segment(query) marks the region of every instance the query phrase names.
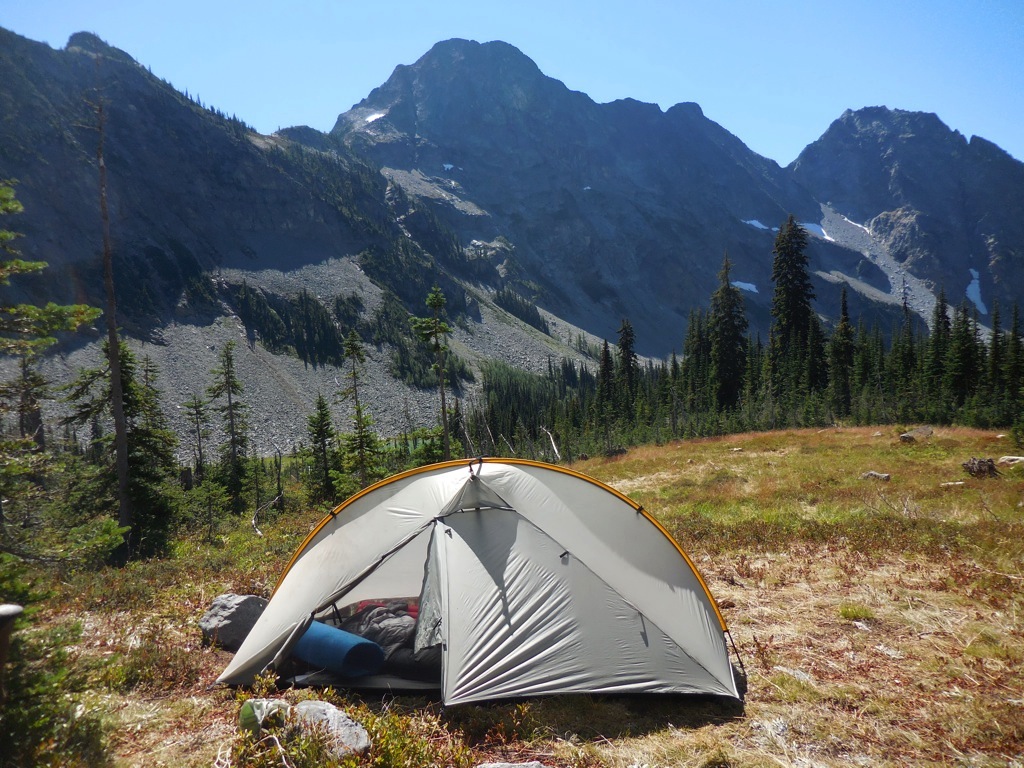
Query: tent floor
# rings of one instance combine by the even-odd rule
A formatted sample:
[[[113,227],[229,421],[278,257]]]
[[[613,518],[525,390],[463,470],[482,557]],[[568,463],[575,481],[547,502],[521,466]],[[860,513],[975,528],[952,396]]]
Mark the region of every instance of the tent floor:
[[[324,671],[285,677],[286,682],[301,687],[332,687],[354,690],[367,690],[401,692],[441,691],[441,680],[433,681],[419,680],[384,674],[355,677],[344,677]]]

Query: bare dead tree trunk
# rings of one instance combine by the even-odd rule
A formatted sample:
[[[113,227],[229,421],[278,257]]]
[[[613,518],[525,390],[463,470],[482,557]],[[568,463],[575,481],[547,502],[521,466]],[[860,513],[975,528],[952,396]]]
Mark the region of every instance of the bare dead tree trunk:
[[[100,211],[102,220],[104,281],[106,297],[106,319],[108,342],[108,361],[110,373],[111,403],[114,425],[115,458],[117,477],[117,491],[119,511],[118,521],[121,527],[132,527],[134,523],[134,514],[128,492],[128,447],[121,372],[120,349],[116,315],[116,301],[113,277],[112,254],[107,196],[107,181],[104,155],[105,117],[102,99],[97,106],[99,130],[97,156],[99,172]],[[126,541],[129,555],[133,544],[133,531],[128,531]]]
[[[557,460],[560,461],[561,459],[560,453],[556,444],[553,436],[551,432],[545,427],[541,426],[540,429],[544,431],[548,436],[553,450]]]
[[[444,460],[447,461],[451,459],[450,441],[445,388],[444,354],[442,350],[439,354],[439,369],[440,391],[442,434],[442,443]]]

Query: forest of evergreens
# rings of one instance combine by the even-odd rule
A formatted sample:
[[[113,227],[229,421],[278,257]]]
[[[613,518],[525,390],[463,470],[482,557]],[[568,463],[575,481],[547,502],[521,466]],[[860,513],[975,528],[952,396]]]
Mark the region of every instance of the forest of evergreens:
[[[774,245],[772,323],[767,340],[749,333],[741,291],[731,283],[727,256],[707,307],[691,311],[680,354],[663,361],[640,360],[630,319],[623,318],[615,342],[581,348],[582,358],[549,360],[547,373],[537,376],[495,361],[480,365],[481,386],[468,396],[463,389],[475,373],[447,347],[449,303],[436,284],[427,295],[428,317],[416,318],[390,289],[370,318],[357,295],[337,296],[329,307],[305,291],[288,299],[242,283],[220,288],[246,327],[250,343],[298,357],[311,366],[334,365],[344,371],[344,387],[320,395],[307,424],[308,441],[287,456],[256,456],[248,440],[245,383],[238,379],[231,343],[221,350],[205,391],[192,393],[181,405],[188,417],[188,435],[173,434],[159,405],[159,370],[119,341],[120,394],[127,468],[123,485],[119,474],[111,365],[81,371],[76,380],[57,392],[38,375],[36,363],[57,330],[67,331],[97,315],[87,308],[12,307],[9,313],[50,313],[34,326],[11,319],[6,352],[19,358],[19,375],[0,391],[6,415],[0,548],[21,558],[45,558],[58,549],[63,557],[98,563],[113,555],[122,534],[131,529],[122,558],[160,555],[179,532],[198,531],[212,538],[222,516],[284,509],[295,504],[332,506],[353,492],[396,471],[452,456],[505,455],[560,461],[619,452],[632,445],[735,432],[837,424],[929,423],[1022,429],[1024,363],[1017,307],[1006,328],[995,306],[984,334],[970,304],[950,307],[941,291],[928,326],[906,308],[895,328],[867,327],[849,316],[844,291],[839,318],[827,330],[816,313],[806,254],[807,232],[791,218],[781,226]],[[405,435],[379,436],[359,396],[366,344],[391,349],[391,375],[411,385],[440,391],[437,423]],[[547,326],[535,305],[508,288],[497,293],[495,303],[543,332]],[[43,424],[42,404],[49,397],[65,401],[68,415],[58,424]],[[5,279],[29,268],[16,258],[14,233],[4,230],[9,259]],[[333,424],[329,399],[352,405],[351,423]],[[21,210],[10,186],[5,186],[7,214]],[[300,498],[282,498],[284,486],[305,488]],[[179,445],[189,445],[191,459],[181,466]],[[465,312],[466,300],[460,294],[454,313]]]
[[[744,431],[808,426],[925,423],[1014,429],[1015,436],[1022,432],[1024,367],[1019,310],[1015,305],[1006,325],[997,305],[987,319],[990,330],[982,330],[973,304],[949,305],[941,289],[928,326],[904,305],[901,320],[895,328],[868,327],[849,316],[844,290],[840,317],[828,331],[813,309],[814,296],[805,255],[807,234],[792,218],[781,227],[774,246],[772,324],[767,340],[748,333],[741,291],[731,283],[729,258],[724,259],[717,288],[706,307],[692,310],[680,354],[660,362],[639,362],[630,320],[623,319],[615,347],[605,342],[592,366],[565,359],[550,362],[547,375],[535,376],[497,363],[484,366],[480,401],[467,408],[467,450],[502,455],[513,450],[523,455],[554,459],[554,443],[563,459],[617,451],[632,445]]]

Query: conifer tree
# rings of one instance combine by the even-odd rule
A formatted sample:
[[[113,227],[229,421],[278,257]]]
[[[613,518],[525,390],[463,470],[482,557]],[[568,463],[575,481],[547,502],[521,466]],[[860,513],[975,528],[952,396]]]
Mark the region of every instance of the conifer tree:
[[[1006,341],[1003,367],[1007,401],[1005,417],[1003,423],[1015,423],[1021,414],[1022,388],[1024,384],[1024,348],[1022,348],[1021,326],[1019,304],[1015,302],[1012,309],[1011,322]]]
[[[828,353],[829,371],[828,404],[836,417],[844,417],[850,415],[854,356],[854,335],[848,312],[846,289],[844,285],[841,294],[840,318],[829,341]]]
[[[738,288],[731,284],[730,277],[731,265],[726,254],[719,275],[719,286],[712,295],[708,318],[708,327],[710,338],[710,383],[717,407],[721,409],[732,409],[738,404],[743,386],[743,375],[746,365],[747,342],[746,337],[747,325],[742,296]]]
[[[615,382],[614,364],[609,345],[607,340],[603,340],[597,374],[597,385],[594,402],[594,422],[603,433],[605,450],[609,450],[611,446],[611,423],[613,419],[615,400]]]
[[[22,440],[29,440],[40,450],[45,448],[45,435],[42,414],[42,402],[47,398],[49,391],[48,383],[35,367],[35,353],[22,355],[18,367],[18,376],[0,386],[0,412],[13,409],[17,415],[18,434]]]
[[[209,416],[207,410],[208,403],[194,392],[191,397],[181,406],[185,409],[186,416],[193,431],[194,445],[194,471],[197,484],[202,484],[205,477],[206,467],[206,460],[204,448],[205,442],[210,436],[210,429]]]
[[[743,379],[743,389],[742,400],[745,422],[747,429],[760,425],[756,415],[761,392],[761,378],[764,362],[764,349],[759,334],[756,339],[748,337],[747,342],[746,362]]]
[[[824,387],[826,379],[823,340],[820,324],[812,306],[814,295],[809,273],[806,253],[807,233],[791,214],[780,229],[775,241],[772,274],[774,288],[771,311],[772,319],[766,361],[766,378],[770,388],[769,396],[772,401],[778,400],[783,408],[783,413],[792,413],[803,396]]]
[[[440,420],[441,426],[443,459],[448,461],[451,457],[445,387],[445,372],[446,368],[445,357],[448,350],[446,340],[451,331],[445,317],[446,299],[439,286],[435,284],[427,297],[426,304],[431,313],[430,317],[420,318],[412,318],[412,324],[421,341],[427,343],[435,357],[433,370],[438,379],[440,396]]]
[[[335,500],[335,490],[331,475],[331,457],[335,435],[328,403],[322,393],[318,393],[314,411],[307,419],[307,432],[313,449],[313,468],[310,478],[310,489],[313,500],[317,502]]]
[[[134,353],[123,343],[119,357],[128,449],[128,501],[135,514],[127,539],[129,558],[161,554],[167,546],[175,521],[174,480],[178,466],[173,452],[178,442],[160,407],[156,381],[157,371],[149,357],[143,360],[141,372]],[[84,425],[109,417],[111,406],[111,386],[109,368],[83,369],[69,388],[68,400],[72,411],[64,423]],[[101,479],[112,505],[116,506],[116,469],[110,436],[98,435],[97,453],[106,466]]]
[[[981,372],[979,362],[978,341],[968,308],[965,302],[955,311],[950,333],[949,346],[946,355],[944,370],[944,390],[948,393],[954,409],[962,408],[972,393]]]
[[[635,333],[628,318],[624,318],[618,330],[618,354],[616,374],[616,379],[618,394],[617,402],[619,415],[628,418],[632,412],[637,392],[639,373],[638,359],[635,350]]]
[[[0,439],[0,551],[24,556],[21,546],[11,546],[6,524],[8,505],[30,499],[41,492],[43,433],[40,403],[47,395],[47,383],[35,367],[39,353],[56,341],[55,334],[62,331],[72,331],[98,317],[100,311],[84,305],[59,306],[51,302],[42,307],[28,304],[13,304],[5,302],[0,306],[0,356],[19,356],[19,373],[16,378],[0,387],[0,411],[7,412],[13,410],[17,413],[20,439]],[[22,260],[14,244],[21,234],[0,226],[0,286],[8,286],[12,277],[42,270],[47,266],[45,262],[33,262]],[[12,182],[0,180],[0,216],[16,215],[24,210],[22,204],[17,200]],[[35,506],[29,501],[27,507]]]
[[[792,213],[779,230],[773,250],[774,256],[771,276],[774,286],[771,313],[775,335],[786,342],[804,339],[814,317],[812,306],[814,295],[808,269],[808,260],[805,252],[808,238],[806,230],[797,223]]]
[[[105,322],[107,330],[106,348],[110,381],[110,402],[114,431],[115,461],[117,476],[117,494],[119,509],[119,524],[129,529],[133,528],[135,511],[132,504],[129,488],[129,452],[120,356],[122,347],[117,326],[116,311],[117,306],[113,270],[113,257],[111,241],[107,195],[105,152],[105,116],[104,105],[101,99],[97,106],[99,141],[97,151],[97,161],[99,172],[99,200],[102,230],[104,287],[105,291]],[[132,533],[129,533],[129,539],[126,543],[130,554]]]
[[[985,388],[990,407],[997,413],[1004,410],[1006,399],[1006,391],[1004,376],[1004,352],[1006,343],[1001,325],[1001,315],[998,300],[993,305],[991,317],[991,332],[985,376]]]
[[[930,334],[926,349],[925,374],[926,393],[933,419],[942,420],[946,418],[944,403],[947,399],[944,387],[944,369],[949,346],[951,332],[948,305],[944,288],[940,288],[934,309],[930,326]]]
[[[360,489],[368,486],[382,477],[381,462],[381,448],[378,436],[372,428],[372,419],[363,406],[359,396],[359,384],[365,357],[361,340],[355,330],[351,330],[345,340],[344,349],[349,365],[349,386],[342,392],[342,396],[353,400],[352,432],[343,436],[343,450],[342,461],[346,470],[356,477]]]
[[[898,328],[894,330],[892,344],[888,355],[887,374],[887,387],[894,410],[893,417],[905,421],[912,420],[918,417],[918,399],[914,393],[919,385],[918,364],[912,315],[908,305],[904,301],[901,322]]]
[[[234,357],[235,341],[228,341],[218,357],[218,365],[210,371],[214,381],[207,389],[207,395],[211,402],[224,399],[215,409],[221,416],[222,426],[228,441],[222,446],[220,469],[224,485],[230,497],[232,511],[239,515],[245,505],[242,498],[245,476],[245,461],[248,445],[246,417],[246,405],[239,399],[243,392],[243,386],[237,375]]]
[[[679,408],[679,388],[681,376],[681,367],[674,349],[670,360],[667,384],[668,391],[667,396],[667,404],[669,408],[670,418],[670,425],[671,435],[673,439],[678,438]]]
[[[683,404],[688,417],[696,413],[706,412],[712,408],[713,397],[710,381],[710,340],[707,328],[707,315],[699,308],[690,312],[686,335],[683,342],[682,382]]]

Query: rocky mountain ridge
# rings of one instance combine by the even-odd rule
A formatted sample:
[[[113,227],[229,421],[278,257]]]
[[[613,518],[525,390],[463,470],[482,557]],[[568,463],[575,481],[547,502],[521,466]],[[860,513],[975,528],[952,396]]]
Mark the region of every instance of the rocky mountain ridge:
[[[376,309],[392,293],[417,314],[432,282],[441,283],[457,321],[455,348],[471,363],[496,357],[526,369],[545,370],[548,357],[581,356],[579,338],[614,340],[623,317],[631,319],[641,353],[661,357],[680,347],[689,311],[708,302],[723,255],[728,254],[754,330],[767,336],[773,230],[792,212],[813,235],[809,251],[820,315],[835,317],[841,286],[849,288],[851,313],[888,331],[904,299],[925,319],[941,286],[954,303],[969,295],[984,321],[994,299],[1005,307],[1024,294],[1024,166],[991,143],[952,132],[935,116],[874,107],[845,113],[787,169],[756,154],[692,103],[666,109],[628,99],[601,105],[543,74],[529,58],[505,42],[443,41],[343,114],[328,134],[300,126],[262,137],[240,120],[198,103],[94,35],[77,33],[62,51],[0,31],[0,178],[14,178],[26,213],[3,226],[21,231],[24,256],[51,263],[42,279],[21,281],[5,291],[5,300],[99,301],[99,222],[96,199],[97,100],[107,107],[103,126],[123,326],[162,365],[169,409],[196,391],[225,340],[240,341],[255,411],[268,414],[260,447],[300,440],[318,390],[333,391],[338,369],[270,352],[240,319],[233,292],[243,283],[278,302],[306,291],[328,310],[338,296],[356,296],[370,351],[374,417],[383,433],[431,422],[433,393],[397,382],[389,372],[389,342],[371,342]],[[492,304],[495,291],[507,286],[538,305],[555,330],[547,337]],[[59,379],[96,353],[96,334],[69,339],[49,362]]]
[[[509,44],[452,40],[440,43],[411,66],[399,66],[387,82],[339,118],[331,134],[380,165],[388,177],[428,202],[464,239],[504,237],[517,245],[517,256],[540,304],[606,336],[619,317],[628,314],[651,353],[662,354],[677,341],[663,321],[705,302],[724,252],[728,252],[737,282],[759,289],[746,297],[753,328],[766,332],[772,227],[792,212],[817,236],[810,253],[817,276],[819,310],[834,317],[840,281],[852,288],[852,312],[889,325],[892,307],[907,297],[927,321],[939,286],[955,302],[970,296],[984,318],[993,299],[1007,306],[1021,296],[1023,165],[982,138],[967,140],[932,115],[877,108],[846,112],[787,169],[755,154],[691,103],[667,109],[630,100],[599,104],[542,74],[529,59]],[[871,232],[871,248],[863,246],[861,233],[843,226],[822,231],[827,209]]]

